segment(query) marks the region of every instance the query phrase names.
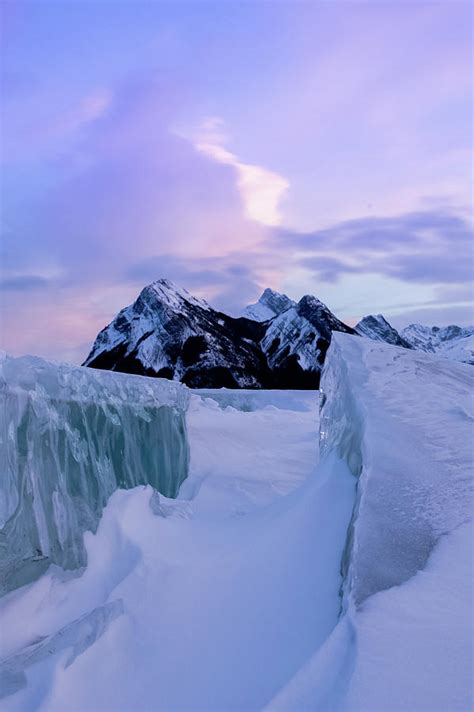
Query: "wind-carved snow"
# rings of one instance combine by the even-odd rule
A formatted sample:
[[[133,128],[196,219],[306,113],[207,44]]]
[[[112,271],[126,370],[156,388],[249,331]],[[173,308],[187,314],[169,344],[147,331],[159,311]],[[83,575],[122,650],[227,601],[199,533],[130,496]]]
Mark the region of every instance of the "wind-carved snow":
[[[37,576],[52,562],[68,569],[86,564],[83,536],[85,530],[95,530],[104,506],[114,490],[148,483],[169,497],[174,497],[187,474],[188,456],[185,416],[189,395],[186,388],[170,381],[132,376],[52,363],[34,357],[12,358],[5,356],[0,362],[0,396],[2,404],[0,426],[0,455],[3,470],[0,482],[0,554],[1,590],[13,588]]]
[[[343,581],[342,618],[326,642],[270,704],[270,710],[310,709],[384,712],[465,710],[472,709],[472,595],[472,523],[473,503],[472,480],[472,391],[474,375],[470,366],[451,363],[436,357],[341,334],[334,334],[322,378],[322,403],[320,427],[321,458],[336,455],[344,460],[359,483],[342,561]]]
[[[260,391],[252,394],[251,410],[243,410],[217,402],[209,390],[203,397],[193,395],[187,417],[191,451],[190,473],[176,500],[153,494],[150,487],[115,493],[109,501],[95,535],[85,535],[88,565],[81,576],[65,578],[61,570],[53,569],[36,582],[0,599],[0,623],[3,633],[4,685],[11,693],[2,701],[3,709],[60,711],[68,709],[159,710],[260,710],[297,671],[337,624],[340,607],[340,557],[353,504],[355,481],[344,464],[333,462],[318,471],[318,394],[278,393]],[[59,642],[65,637],[68,642],[67,650]],[[24,654],[33,650],[33,660]]]
[[[347,460],[354,474],[359,476],[357,514],[353,523],[354,537],[350,551],[351,595],[357,605],[376,592],[402,583],[423,567],[439,538],[470,519],[472,512],[471,441],[473,416],[471,394],[474,383],[474,374],[469,367],[397,348],[337,335],[324,374],[323,392],[326,400],[321,417],[321,453],[335,450]]]
[[[345,334],[334,334],[322,380],[321,461],[318,466],[316,396],[312,402],[308,393],[206,391],[192,396],[187,418],[191,450],[190,473],[174,500],[146,488],[115,492],[108,502],[96,533],[85,534],[88,566],[77,576],[53,567],[37,581],[0,599],[2,641],[3,709],[62,711],[69,709],[158,710],[301,710],[361,712],[442,712],[472,708],[471,600],[472,498],[470,488],[472,404],[468,396],[474,374],[469,366]]]

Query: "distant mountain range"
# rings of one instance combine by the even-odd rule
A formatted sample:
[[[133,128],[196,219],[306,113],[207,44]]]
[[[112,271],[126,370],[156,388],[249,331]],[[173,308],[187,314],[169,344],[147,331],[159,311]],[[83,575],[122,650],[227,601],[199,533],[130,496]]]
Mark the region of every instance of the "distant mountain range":
[[[144,288],[134,303],[122,309],[112,322],[99,333],[84,366],[179,380],[193,388],[317,388],[324,359],[333,331],[340,331],[390,343],[407,348],[415,348],[474,364],[473,344],[474,330],[452,326],[441,329],[413,325],[398,333],[381,315],[365,317],[354,329],[342,322],[316,297],[307,294],[298,302],[270,289],[265,290],[257,303],[247,306],[240,317],[235,318],[213,309],[208,303],[165,279],[160,279]]]
[[[383,316],[379,315],[365,317],[356,325],[355,330],[359,335],[404,347],[419,350],[437,355],[451,360],[474,364],[474,327],[461,327],[454,325],[443,327],[434,326],[430,327],[418,324],[412,324],[406,327],[399,332],[391,326]]]

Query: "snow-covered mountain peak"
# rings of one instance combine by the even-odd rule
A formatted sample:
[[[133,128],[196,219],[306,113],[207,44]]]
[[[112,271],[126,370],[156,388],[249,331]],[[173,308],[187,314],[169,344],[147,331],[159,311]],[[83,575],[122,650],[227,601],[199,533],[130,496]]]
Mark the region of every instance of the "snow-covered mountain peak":
[[[298,309],[308,309],[322,311],[329,313],[331,313],[327,306],[323,302],[313,295],[307,294],[302,297],[298,303]]]
[[[453,360],[467,363],[474,364],[474,327],[462,327],[455,325],[449,325],[445,327],[429,326],[418,324],[412,324],[401,330],[401,336],[414,348],[430,353],[435,353],[443,357]]]
[[[397,330],[388,322],[381,313],[376,315],[370,315],[366,316],[356,325],[355,329],[358,334],[376,341],[382,341],[394,345],[401,346],[405,348],[413,348],[408,341],[401,337]]]
[[[286,295],[275,291],[270,288],[266,288],[256,303],[249,305],[243,309],[242,316],[255,321],[261,322],[270,320],[297,304]]]
[[[183,306],[183,302],[197,306],[208,311],[210,307],[205,300],[197,298],[192,295],[185,289],[176,285],[171,281],[167,279],[159,279],[144,288],[140,294],[139,298],[149,303],[154,304],[158,301],[174,309],[179,309]]]

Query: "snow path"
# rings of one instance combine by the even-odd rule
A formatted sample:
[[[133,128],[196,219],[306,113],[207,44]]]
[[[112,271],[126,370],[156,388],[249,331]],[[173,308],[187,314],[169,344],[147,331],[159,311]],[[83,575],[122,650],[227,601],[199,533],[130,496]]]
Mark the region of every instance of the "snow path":
[[[96,535],[86,534],[88,565],[81,576],[66,575],[53,567],[38,581],[0,599],[1,650],[9,655],[4,681],[13,694],[4,699],[2,710],[94,711],[98,710],[251,710],[263,708],[313,656],[335,627],[339,615],[340,560],[353,504],[355,480],[342,463],[333,462],[317,469],[317,394],[293,394],[286,404],[279,399],[278,408],[268,403],[268,393],[257,394],[251,413],[221,407],[213,400],[193,396],[188,416],[192,469],[176,501],[153,495],[150,487],[116,492],[108,503]]]

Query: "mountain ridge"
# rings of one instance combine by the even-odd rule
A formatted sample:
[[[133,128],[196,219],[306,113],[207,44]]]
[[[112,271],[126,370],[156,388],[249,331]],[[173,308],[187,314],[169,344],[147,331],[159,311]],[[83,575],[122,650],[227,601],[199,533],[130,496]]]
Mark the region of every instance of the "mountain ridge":
[[[388,343],[410,349],[417,349],[467,363],[474,363],[474,327],[428,327],[413,324],[399,333],[381,314],[366,316],[353,328],[338,319],[323,302],[312,295],[305,295],[297,302],[269,288],[265,289],[258,301],[245,308],[239,317],[229,316],[167,279],[160,279],[144,287],[134,302],[120,311],[110,324],[100,331],[83,366],[178,380],[193,388],[255,388],[310,389],[319,387],[320,376],[333,331],[337,331]]]
[[[266,309],[254,309],[255,318],[251,319],[244,315],[236,318],[214,309],[207,303],[165,279],[160,279],[143,288],[134,303],[121,310],[112,322],[99,333],[83,365],[178,380],[193,388],[317,388],[325,355],[334,329],[355,334],[353,329],[336,318],[324,304],[311,295],[306,295],[298,303],[270,289],[265,290],[257,304]],[[274,314],[271,319],[261,319],[270,312]]]

